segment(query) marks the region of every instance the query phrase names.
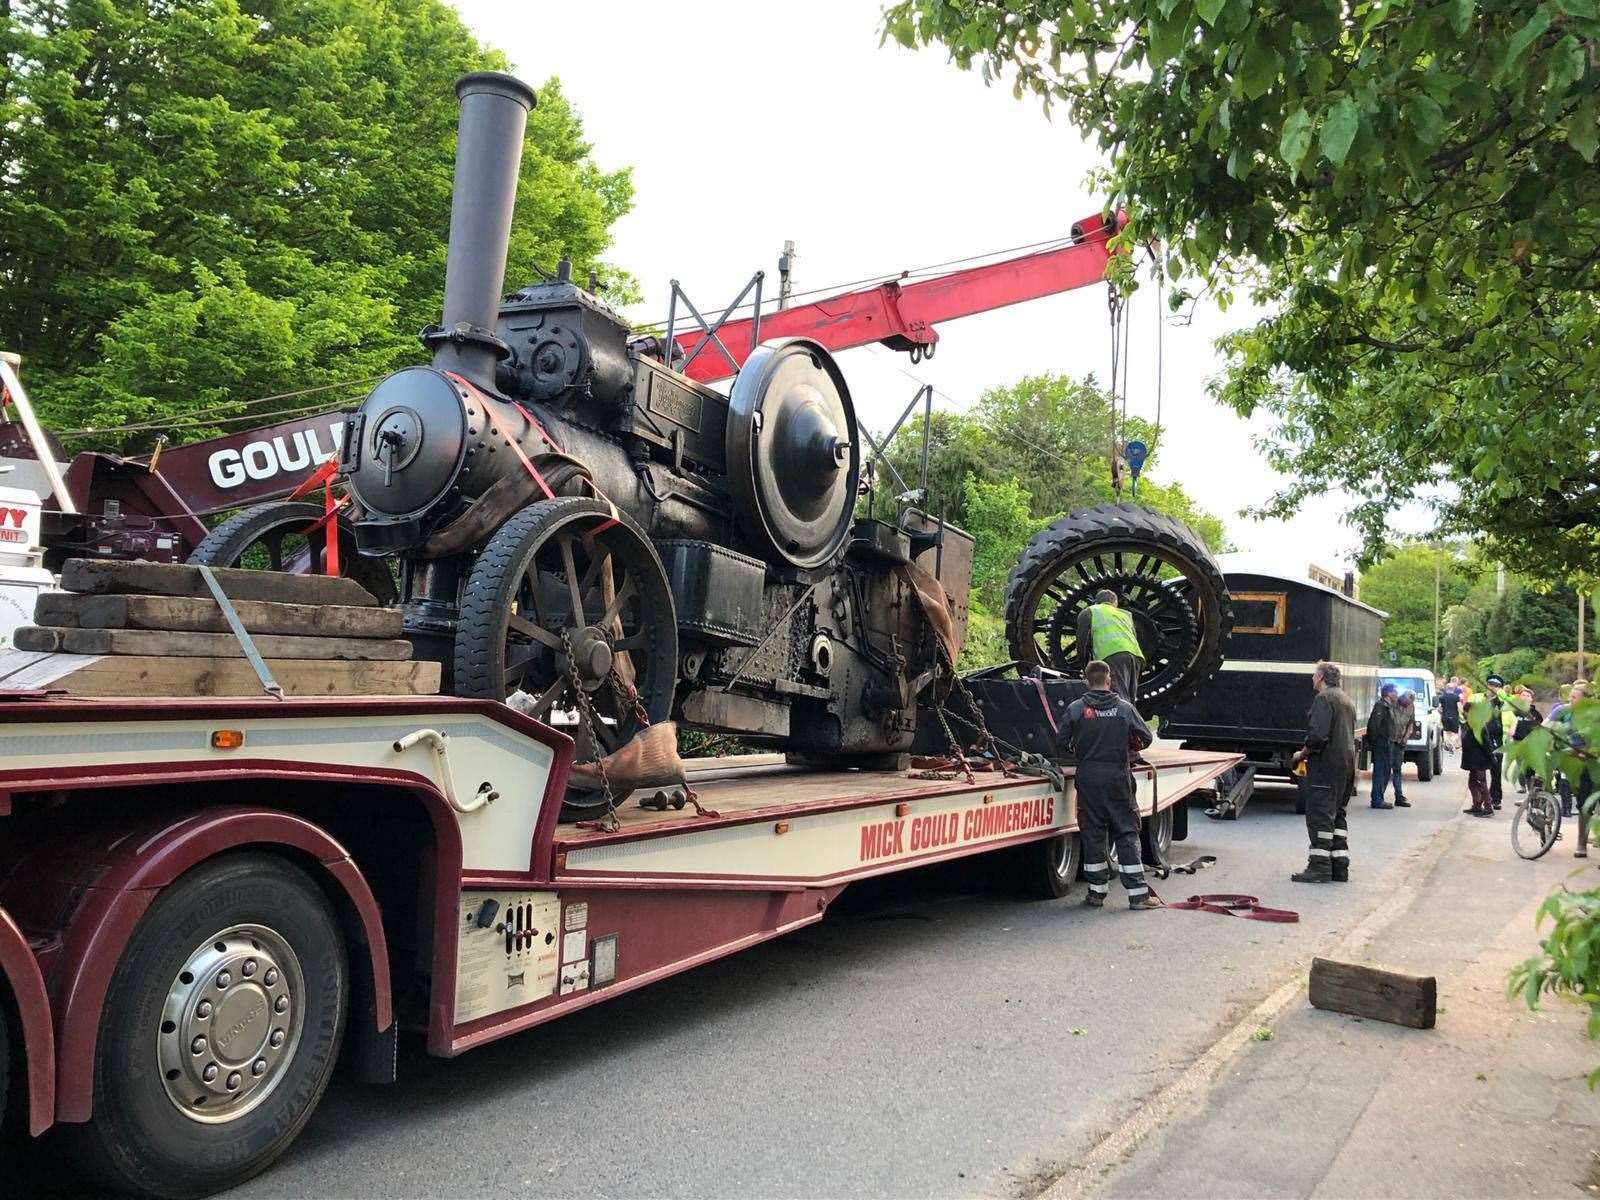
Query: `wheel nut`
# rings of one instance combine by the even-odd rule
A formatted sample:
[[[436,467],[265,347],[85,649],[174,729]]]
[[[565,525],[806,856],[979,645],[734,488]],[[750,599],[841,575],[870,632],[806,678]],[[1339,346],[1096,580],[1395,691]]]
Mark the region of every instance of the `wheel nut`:
[[[227,1089],[231,1091],[237,1089],[240,1085],[242,1077],[239,1072],[233,1072],[229,1074],[226,1083]]]
[[[278,971],[274,968],[269,967],[264,976],[264,983],[268,986],[272,986],[276,984],[278,980]]]
[[[220,989],[225,989],[231,985],[232,979],[231,971],[223,970],[217,975],[216,984]]]
[[[244,977],[248,978],[254,975],[257,968],[256,960],[251,959],[244,962],[240,971]]]
[[[191,1044],[191,1049],[192,1053],[197,1055],[203,1053],[207,1045],[207,1039],[202,1035],[195,1037]]]
[[[265,1071],[267,1065],[265,1059],[258,1059],[253,1063],[251,1068],[253,1076],[260,1077]]]
[[[218,1067],[214,1064],[208,1064],[204,1069],[202,1073],[203,1080],[208,1083],[215,1081],[219,1072]]]
[[[288,996],[278,996],[274,1003],[274,1011],[278,1014],[283,1014],[288,1010],[289,1004]]]
[[[203,1019],[209,1018],[212,1012],[212,1006],[209,1001],[203,1000],[197,1005],[196,1012],[196,1017]]]
[[[269,1039],[270,1045],[274,1048],[279,1048],[284,1044],[285,1038],[285,1034],[283,1030],[274,1030]]]

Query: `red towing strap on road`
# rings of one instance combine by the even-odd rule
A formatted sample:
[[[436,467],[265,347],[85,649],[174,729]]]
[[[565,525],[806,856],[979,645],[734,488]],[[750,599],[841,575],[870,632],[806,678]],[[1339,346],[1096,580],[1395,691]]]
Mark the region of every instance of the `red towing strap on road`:
[[[1300,915],[1293,911],[1262,906],[1257,897],[1241,894],[1204,894],[1190,897],[1183,902],[1168,902],[1167,907],[1173,909],[1199,910],[1249,919],[1281,923],[1297,923]]]

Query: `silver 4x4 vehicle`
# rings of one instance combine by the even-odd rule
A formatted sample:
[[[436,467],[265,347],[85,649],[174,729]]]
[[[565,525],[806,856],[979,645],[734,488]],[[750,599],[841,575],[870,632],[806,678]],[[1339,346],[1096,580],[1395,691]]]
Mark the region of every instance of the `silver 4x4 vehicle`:
[[[1416,765],[1420,782],[1426,782],[1442,771],[1442,720],[1438,707],[1438,695],[1435,677],[1431,671],[1418,668],[1386,667],[1378,671],[1378,688],[1391,683],[1402,691],[1410,690],[1414,697],[1414,718],[1411,734],[1406,744],[1405,761]],[[1370,757],[1367,748],[1363,743],[1360,753],[1360,765],[1363,770],[1369,765]]]

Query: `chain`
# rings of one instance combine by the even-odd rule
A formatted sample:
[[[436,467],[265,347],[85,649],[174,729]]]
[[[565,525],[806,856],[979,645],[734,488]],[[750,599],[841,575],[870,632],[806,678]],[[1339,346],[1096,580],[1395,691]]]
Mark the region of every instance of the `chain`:
[[[614,659],[608,678],[608,683],[616,699],[619,714],[631,706],[641,731],[650,727],[652,723],[635,686],[622,680]],[[699,799],[699,794],[689,783],[685,775],[683,783],[685,797],[699,816],[712,816],[717,815],[704,808]]]
[[[591,744],[597,755],[595,766],[600,778],[607,811],[597,823],[598,828],[606,832],[617,832],[620,828],[613,793],[605,765],[598,733],[599,720],[587,693],[583,687],[577,671],[576,661],[567,632],[563,630],[560,635],[568,663],[568,677],[574,693],[576,706],[581,718],[587,725]]]
[[[1013,764],[1007,760],[998,741],[988,728],[981,708],[966,686],[950,657],[942,639],[934,637],[940,659],[951,674],[954,690],[966,703],[974,718],[976,723],[962,721],[978,733],[976,745],[981,753],[991,753],[1000,766],[1004,776],[1011,777]],[[936,705],[940,720],[949,736],[949,728],[942,705]],[[1020,752],[1020,747],[1011,746],[1012,750]]]

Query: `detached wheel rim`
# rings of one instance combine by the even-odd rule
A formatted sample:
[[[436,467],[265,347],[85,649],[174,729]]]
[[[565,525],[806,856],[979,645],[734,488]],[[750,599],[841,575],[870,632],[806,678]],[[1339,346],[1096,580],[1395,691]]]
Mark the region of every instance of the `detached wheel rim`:
[[[300,960],[282,936],[265,926],[249,924],[229,927],[193,950],[171,983],[156,1036],[158,1061],[167,1095],[177,1109],[194,1121],[213,1125],[237,1119],[263,1103],[282,1080],[302,1038],[306,992]]]
[[[1181,560],[1159,548],[1133,542],[1087,547],[1082,553],[1064,555],[1030,592],[1024,603],[1023,629],[1033,640],[1037,661],[1072,675],[1079,674],[1076,623],[1079,612],[1093,603],[1096,593],[1104,588],[1117,593],[1120,606],[1131,615],[1145,656],[1138,685],[1141,698],[1160,695],[1173,687],[1188,668],[1197,650],[1199,622],[1191,598],[1194,585],[1179,572]]]

